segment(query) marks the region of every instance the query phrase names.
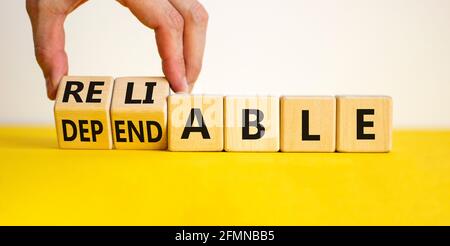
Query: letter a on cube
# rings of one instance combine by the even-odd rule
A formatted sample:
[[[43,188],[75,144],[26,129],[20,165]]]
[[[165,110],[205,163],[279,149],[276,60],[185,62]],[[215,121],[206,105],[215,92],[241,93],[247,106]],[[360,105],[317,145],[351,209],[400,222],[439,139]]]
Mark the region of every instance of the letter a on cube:
[[[169,82],[163,77],[122,77],[115,80],[111,109],[111,113],[113,133],[114,144],[117,149],[167,149],[167,98],[170,92]]]
[[[279,98],[271,96],[252,96],[248,97],[240,96],[227,96],[225,99],[225,145],[224,147],[226,151],[252,151],[275,152],[279,150]]]
[[[112,148],[112,141],[110,121],[110,106],[113,87],[113,81],[112,77],[64,76],[60,84],[58,90],[54,108],[55,122],[59,144],[60,148],[83,149],[108,149]]]
[[[169,151],[223,151],[223,96],[200,95],[174,94],[168,97],[169,119],[169,128],[168,132],[169,140]]]

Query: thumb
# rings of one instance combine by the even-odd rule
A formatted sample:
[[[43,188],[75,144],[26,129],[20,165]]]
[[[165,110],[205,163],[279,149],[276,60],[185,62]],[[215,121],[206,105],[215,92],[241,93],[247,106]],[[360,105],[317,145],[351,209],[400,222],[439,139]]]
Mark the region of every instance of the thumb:
[[[66,53],[64,49],[65,39],[64,26],[65,14],[56,14],[49,11],[43,11],[38,4],[33,4],[35,1],[27,1],[27,10],[32,24],[35,55],[38,63],[42,70],[46,81],[47,95],[49,99],[54,100],[56,96],[57,87],[62,76],[66,75],[68,71],[68,61]]]

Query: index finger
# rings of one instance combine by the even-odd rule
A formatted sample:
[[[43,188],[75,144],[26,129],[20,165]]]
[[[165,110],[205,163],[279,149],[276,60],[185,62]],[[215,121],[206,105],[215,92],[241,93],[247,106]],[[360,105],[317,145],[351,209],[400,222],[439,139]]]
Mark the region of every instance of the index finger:
[[[169,0],[176,9],[180,12],[183,17],[185,22],[183,40],[184,38],[184,52],[186,71],[186,75],[189,86],[189,91],[191,91],[198,77],[201,70],[206,38],[207,25],[209,17],[207,12],[203,6],[196,0]]]
[[[162,65],[163,71],[171,85],[172,89],[176,92],[187,92],[188,90],[186,75],[185,63],[183,51],[183,37],[184,21],[182,17],[174,7],[166,0],[154,0],[152,1],[122,1],[139,20],[142,23],[148,27],[154,29],[159,53],[162,60]]]

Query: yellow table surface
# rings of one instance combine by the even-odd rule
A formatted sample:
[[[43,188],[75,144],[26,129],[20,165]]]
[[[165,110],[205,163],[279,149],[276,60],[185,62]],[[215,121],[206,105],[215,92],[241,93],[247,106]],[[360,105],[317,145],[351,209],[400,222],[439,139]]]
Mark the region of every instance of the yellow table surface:
[[[394,150],[388,154],[336,153],[190,153],[160,151],[90,150],[62,150],[57,147],[55,130],[50,127],[5,127],[0,127],[0,225],[450,225],[450,130],[394,131]]]

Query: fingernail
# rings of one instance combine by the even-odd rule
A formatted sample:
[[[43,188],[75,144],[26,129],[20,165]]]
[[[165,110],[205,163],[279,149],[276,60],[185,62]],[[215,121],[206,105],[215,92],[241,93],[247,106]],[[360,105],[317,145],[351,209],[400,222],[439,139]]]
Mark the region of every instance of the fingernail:
[[[51,90],[52,84],[50,78],[46,77],[45,78],[46,88],[47,90]]]
[[[192,83],[188,85],[189,93],[191,93],[193,89],[194,85],[193,83]]]
[[[189,92],[189,88],[188,83],[186,77],[183,77],[181,86],[180,87],[180,92],[188,93]]]
[[[50,82],[51,81],[49,77],[47,76],[44,77],[46,83],[46,87],[49,87],[51,85]]]
[[[56,96],[52,85],[51,81],[46,79],[46,87],[47,95],[48,99],[53,100],[54,100]]]

